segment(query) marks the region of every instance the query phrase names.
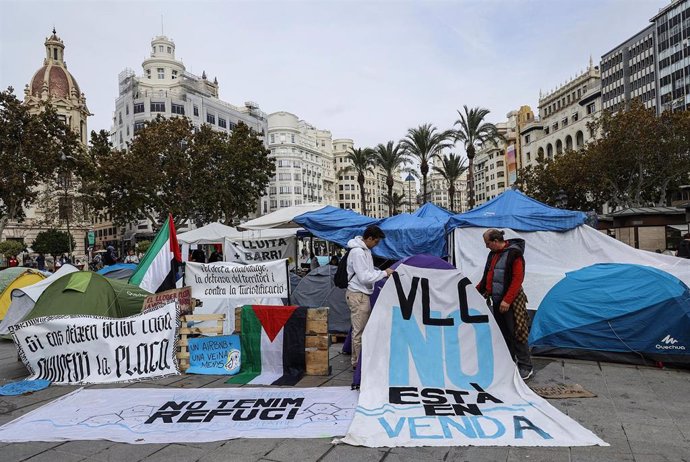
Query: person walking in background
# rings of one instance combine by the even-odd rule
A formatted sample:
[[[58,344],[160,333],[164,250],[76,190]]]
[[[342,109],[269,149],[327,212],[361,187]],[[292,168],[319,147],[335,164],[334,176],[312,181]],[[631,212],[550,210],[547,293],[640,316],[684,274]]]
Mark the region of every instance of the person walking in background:
[[[45,260],[45,256],[41,253],[40,252],[36,258],[36,261],[37,269],[41,271],[45,271],[46,269]]]
[[[485,246],[490,250],[485,267],[482,279],[476,288],[486,299],[504,338],[512,358],[516,361],[521,378],[527,381],[533,374],[533,368],[528,344],[529,328],[529,323],[526,309],[527,299],[522,288],[525,272],[525,262],[524,257],[525,241],[521,239],[504,240],[504,232],[494,229],[489,229],[483,235]]]
[[[679,244],[678,249],[676,256],[678,257],[690,259],[690,233],[686,233],[683,237]]]
[[[350,309],[352,329],[352,349],[351,362],[353,369],[356,367],[361,350],[361,343],[362,333],[368,321],[371,311],[370,298],[375,282],[393,273],[392,269],[380,270],[374,267],[371,249],[376,246],[386,236],[378,226],[372,225],[365,230],[362,236],[358,236],[348,242],[349,253],[347,259],[348,286],[346,292],[346,301]]]

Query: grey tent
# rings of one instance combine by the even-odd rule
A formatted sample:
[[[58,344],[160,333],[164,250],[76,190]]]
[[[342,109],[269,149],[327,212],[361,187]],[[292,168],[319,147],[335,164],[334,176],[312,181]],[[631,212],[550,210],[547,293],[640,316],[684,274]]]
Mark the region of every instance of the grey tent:
[[[345,289],[341,289],[335,286],[332,279],[338,267],[331,265],[325,265],[314,269],[304,276],[296,288],[291,298],[292,303],[296,305],[308,307],[329,307],[328,329],[330,333],[347,333],[350,329],[350,311],[345,299]]]

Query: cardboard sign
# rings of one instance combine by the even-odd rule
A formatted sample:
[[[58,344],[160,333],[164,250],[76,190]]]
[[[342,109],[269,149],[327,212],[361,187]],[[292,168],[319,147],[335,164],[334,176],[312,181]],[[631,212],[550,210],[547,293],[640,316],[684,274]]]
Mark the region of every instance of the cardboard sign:
[[[241,351],[240,342],[240,337],[237,335],[229,335],[227,336],[222,336],[195,338],[190,338],[188,348],[190,356],[190,366],[185,372],[191,374],[236,375],[240,370],[240,355]]]
[[[225,240],[225,260],[247,264],[251,264],[259,262],[265,262],[294,257],[296,237],[292,237],[234,240]]]
[[[151,295],[145,298],[142,309],[142,313],[147,312],[151,310],[165,305],[169,303],[174,303],[176,304],[181,316],[191,314],[193,310],[192,303],[192,288],[188,286],[177,289],[172,289]]]
[[[556,409],[529,389],[522,380],[492,314],[472,283],[457,270],[422,268],[401,264],[387,281],[379,296],[363,334],[361,394],[353,422],[343,442],[373,447],[416,446],[566,446],[607,445],[601,439]]]
[[[212,298],[235,299],[268,298],[287,298],[289,289],[288,280],[287,259],[258,264],[246,265],[229,262],[218,262],[207,264],[190,262],[186,262],[185,283],[192,287],[192,296],[199,299]]]
[[[179,323],[179,317],[175,304],[171,303],[163,307],[141,314],[121,319],[92,316],[52,316],[33,319],[19,324],[10,328],[21,359],[30,373],[29,379],[42,379],[61,384],[88,384],[136,381],[147,378],[159,378],[180,373],[175,355]]]

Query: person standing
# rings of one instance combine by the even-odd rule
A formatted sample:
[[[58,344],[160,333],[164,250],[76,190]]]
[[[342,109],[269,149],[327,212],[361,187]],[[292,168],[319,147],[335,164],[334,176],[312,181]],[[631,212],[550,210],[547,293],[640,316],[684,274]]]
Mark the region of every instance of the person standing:
[[[16,256],[10,256],[8,260],[8,267],[17,267],[19,264],[19,262]]]
[[[348,242],[349,253],[347,261],[348,286],[346,292],[346,301],[350,309],[352,329],[352,347],[351,364],[355,369],[361,350],[361,337],[371,312],[370,298],[375,282],[392,274],[393,270],[389,269],[383,271],[374,267],[371,249],[376,246],[386,236],[378,226],[373,225],[366,228],[362,236],[357,236]]]
[[[45,258],[44,254],[41,253],[40,252],[36,258],[36,261],[37,269],[41,271],[46,271]]]
[[[124,263],[133,264],[137,264],[139,263],[139,259],[136,254],[135,255],[134,249],[129,249],[127,256],[125,258]]]
[[[690,233],[683,234],[683,239],[680,241],[677,252],[677,257],[685,258],[690,259]]]
[[[476,288],[486,298],[508,348],[512,358],[516,361],[521,378],[527,381],[533,374],[533,368],[528,344],[529,324],[526,309],[527,300],[522,287],[525,271],[525,262],[524,257],[525,241],[521,239],[504,240],[504,232],[494,229],[489,229],[482,235],[486,246],[490,250],[485,267],[482,279]]]

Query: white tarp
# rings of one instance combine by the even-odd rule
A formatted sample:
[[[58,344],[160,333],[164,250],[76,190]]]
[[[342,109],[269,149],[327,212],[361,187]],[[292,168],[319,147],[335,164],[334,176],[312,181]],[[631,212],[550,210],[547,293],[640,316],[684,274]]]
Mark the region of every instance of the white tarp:
[[[386,283],[377,300],[363,335],[363,348],[361,393],[352,424],[343,442],[372,447],[416,446],[564,446],[607,445],[601,439],[556,409],[529,389],[521,379],[497,325],[484,301],[471,282],[458,271],[411,267],[403,263]]]
[[[9,334],[9,326],[19,323],[28,315],[35,305],[35,303],[46,288],[58,279],[63,276],[80,270],[69,264],[63,264],[57,271],[46,278],[32,285],[12,290],[11,295],[11,303],[5,316],[0,323],[0,335],[5,335]]]
[[[176,305],[172,303],[154,310],[126,318],[109,318],[97,316],[52,316],[33,319],[11,327],[12,335],[20,357],[30,373],[29,380],[45,379],[57,384],[87,384],[127,382],[148,378],[159,378],[179,373],[176,352],[179,317]]]
[[[197,443],[239,438],[319,438],[343,435],[349,427],[357,400],[357,392],[345,387],[323,387],[319,388],[214,388],[192,389],[79,389],[0,427],[0,442],[11,442],[89,440],[105,440],[134,444],[157,443]],[[230,451],[226,458],[233,461],[234,455]]]
[[[524,239],[526,244],[525,250],[526,272],[523,287],[529,301],[528,306],[530,310],[536,310],[547,292],[569,272],[598,263],[627,263],[651,266],[676,276],[686,284],[690,286],[690,260],[636,249],[588,226],[583,225],[565,232],[538,231],[534,232],[521,232],[505,229],[505,238],[516,237]],[[480,281],[489,251],[485,247],[482,237],[487,228],[455,228],[454,233],[455,266],[475,284]]]
[[[295,217],[305,213],[322,209],[326,205],[315,203],[310,203],[281,208],[271,213],[262,216],[253,220],[248,221],[238,226],[238,230],[257,230],[273,228],[297,228],[301,227],[292,221]]]

